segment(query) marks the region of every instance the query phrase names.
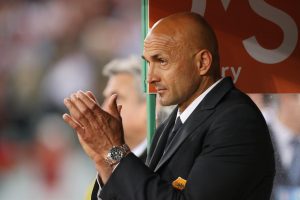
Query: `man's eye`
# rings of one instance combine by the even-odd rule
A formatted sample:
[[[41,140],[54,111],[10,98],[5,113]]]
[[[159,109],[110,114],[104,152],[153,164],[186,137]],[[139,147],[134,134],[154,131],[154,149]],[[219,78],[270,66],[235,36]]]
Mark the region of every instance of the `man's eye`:
[[[168,62],[164,59],[159,59],[160,64],[162,65],[166,65],[167,63]]]

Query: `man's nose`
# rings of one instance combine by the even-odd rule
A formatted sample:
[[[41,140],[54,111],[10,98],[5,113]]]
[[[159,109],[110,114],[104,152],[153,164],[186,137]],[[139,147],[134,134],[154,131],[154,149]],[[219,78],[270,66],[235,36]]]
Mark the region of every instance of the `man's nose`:
[[[159,81],[159,77],[154,67],[153,66],[149,66],[148,68],[147,77],[147,82],[151,84],[152,83],[158,82]]]

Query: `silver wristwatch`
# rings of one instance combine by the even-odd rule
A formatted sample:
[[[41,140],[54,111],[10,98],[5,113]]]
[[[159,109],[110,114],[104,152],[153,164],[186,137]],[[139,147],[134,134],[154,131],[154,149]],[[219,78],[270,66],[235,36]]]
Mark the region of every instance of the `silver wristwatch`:
[[[125,144],[124,144],[120,146],[114,146],[109,150],[105,160],[106,160],[107,163],[112,166],[119,163],[122,158],[123,158],[130,153],[130,148]]]

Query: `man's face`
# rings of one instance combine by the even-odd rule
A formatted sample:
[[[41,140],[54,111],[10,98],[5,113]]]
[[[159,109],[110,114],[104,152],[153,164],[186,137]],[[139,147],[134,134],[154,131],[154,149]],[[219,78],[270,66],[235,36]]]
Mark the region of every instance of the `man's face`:
[[[198,74],[196,64],[194,61],[194,54],[193,50],[189,49],[186,44],[167,35],[152,33],[145,39],[144,46],[144,58],[148,63],[148,82],[154,84],[157,90],[160,104],[165,106],[179,104],[179,106],[183,105],[185,107],[191,103],[194,98],[194,94],[198,88],[201,78]]]
[[[146,104],[145,100],[141,100],[138,95],[137,91],[138,83],[134,80],[133,76],[127,73],[120,73],[110,77],[108,81],[107,85],[103,93],[106,101],[112,94],[118,94],[117,103],[118,105],[122,105],[121,115],[122,119],[125,137],[125,141],[128,142],[139,138],[143,139],[146,135]]]

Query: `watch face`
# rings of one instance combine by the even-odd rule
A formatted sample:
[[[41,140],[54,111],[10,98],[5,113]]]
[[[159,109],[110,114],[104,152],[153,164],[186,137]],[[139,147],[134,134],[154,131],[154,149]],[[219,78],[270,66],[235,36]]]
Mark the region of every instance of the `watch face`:
[[[116,164],[120,162],[121,159],[129,153],[130,153],[130,151],[129,147],[125,144],[124,144],[120,146],[113,146],[109,151],[105,160],[106,160],[107,163],[111,165],[111,166]]]
[[[118,161],[122,159],[120,158],[122,158],[124,153],[120,148],[116,147],[114,148],[112,148],[110,152],[110,155],[111,159]]]

